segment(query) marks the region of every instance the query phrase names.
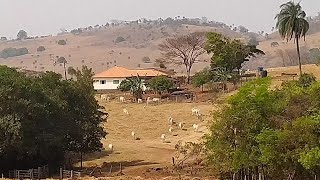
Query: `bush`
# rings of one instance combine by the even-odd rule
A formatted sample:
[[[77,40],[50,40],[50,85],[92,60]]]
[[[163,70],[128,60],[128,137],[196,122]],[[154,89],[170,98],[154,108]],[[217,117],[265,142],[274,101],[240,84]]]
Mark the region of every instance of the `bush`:
[[[315,82],[316,82],[316,78],[313,74],[309,74],[305,73],[303,74],[302,74],[298,81],[299,85],[302,87],[308,87]]]
[[[126,39],[121,36],[120,36],[116,38],[115,43],[118,43],[126,41]]]
[[[163,69],[167,69],[168,68],[164,65],[165,64],[161,62],[159,65],[159,67]]]
[[[59,40],[58,43],[60,45],[66,45],[67,44],[65,40]]]
[[[3,50],[0,53],[0,57],[5,59],[10,57],[14,57],[24,55],[29,53],[27,48],[7,48]]]
[[[192,78],[192,83],[194,87],[201,87],[201,88],[203,92],[203,86],[210,81],[210,72],[208,68],[206,68],[201,71],[196,73]]]
[[[154,91],[159,93],[160,95],[163,91],[167,91],[173,88],[174,88],[174,84],[173,81],[168,78],[169,77],[163,76],[159,76],[152,78],[149,83],[149,87]]]
[[[151,63],[151,59],[148,57],[143,57],[142,60],[144,63]]]
[[[40,46],[37,48],[37,52],[42,52],[46,50],[44,46]]]

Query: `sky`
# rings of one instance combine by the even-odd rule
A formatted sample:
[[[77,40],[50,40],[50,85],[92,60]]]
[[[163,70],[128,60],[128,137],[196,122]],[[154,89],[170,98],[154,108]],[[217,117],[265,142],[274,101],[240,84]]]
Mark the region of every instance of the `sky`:
[[[18,31],[22,29],[28,32],[30,36],[57,34],[62,27],[68,30],[80,27],[86,27],[90,25],[103,24],[113,19],[126,20],[136,20],[141,18],[153,19],[180,16],[191,17],[206,17],[211,20],[223,22],[229,25],[243,25],[255,32],[263,30],[269,32],[275,23],[274,17],[279,11],[279,6],[289,0],[0,0],[0,36],[5,36],[15,38]],[[301,3],[308,16],[315,16],[320,10],[320,0],[301,0]]]

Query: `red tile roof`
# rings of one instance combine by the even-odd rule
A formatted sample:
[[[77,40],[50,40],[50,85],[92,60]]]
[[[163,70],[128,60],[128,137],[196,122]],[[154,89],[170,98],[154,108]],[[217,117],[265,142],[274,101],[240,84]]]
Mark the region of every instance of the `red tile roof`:
[[[168,74],[165,73],[157,70],[155,69],[142,69],[132,70],[117,66],[115,66],[103,72],[97,74],[92,77],[95,78],[125,78],[133,76],[138,76],[136,75],[147,77],[153,77],[163,75],[167,76]]]

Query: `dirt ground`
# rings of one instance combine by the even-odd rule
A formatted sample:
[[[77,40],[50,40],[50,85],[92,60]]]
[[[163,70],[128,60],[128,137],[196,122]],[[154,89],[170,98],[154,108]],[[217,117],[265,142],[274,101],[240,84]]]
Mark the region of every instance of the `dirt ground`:
[[[103,171],[109,171],[111,163],[113,167],[112,171],[118,171],[121,163],[124,174],[129,175],[142,175],[148,168],[172,166],[172,158],[175,152],[175,146],[179,141],[188,142],[200,142],[202,137],[207,131],[207,122],[212,119],[210,114],[214,106],[209,103],[181,103],[165,102],[158,105],[151,105],[147,106],[146,103],[141,104],[133,103],[122,103],[114,101],[108,103],[99,99],[99,103],[104,106],[109,114],[108,122],[104,124],[108,134],[106,138],[102,141],[104,145],[105,151],[88,156],[84,164],[85,167],[100,166],[105,162],[106,165]],[[192,116],[191,108],[198,108],[203,116],[203,121],[198,120],[196,116]],[[176,124],[172,126],[173,132],[169,133],[170,126],[168,120],[171,116]],[[193,124],[199,124],[198,133],[193,130]],[[111,152],[108,147],[109,143],[113,145],[115,151]],[[166,142],[162,142],[161,137],[162,133],[166,135]],[[130,133],[134,131],[138,140],[134,140]],[[179,130],[178,123],[183,122],[183,128]],[[123,113],[123,109],[128,109],[129,115]]]

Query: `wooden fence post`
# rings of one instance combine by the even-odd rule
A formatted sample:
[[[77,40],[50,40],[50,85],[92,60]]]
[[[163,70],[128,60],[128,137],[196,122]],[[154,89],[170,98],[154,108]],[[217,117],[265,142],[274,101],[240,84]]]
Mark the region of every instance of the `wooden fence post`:
[[[120,162],[120,173],[122,173],[122,164]]]
[[[70,174],[71,178],[72,180],[74,176],[73,171],[72,169],[70,172],[71,176]]]
[[[30,175],[30,179],[33,180],[34,179],[33,176],[33,169],[30,169],[29,171]]]
[[[61,167],[60,169],[60,179],[62,180],[63,178],[63,171]]]
[[[113,173],[112,172],[112,163],[110,167],[109,174]]]
[[[38,179],[40,180],[42,178],[41,167],[38,167],[37,171],[38,169]]]
[[[21,171],[17,170],[17,178],[20,179],[20,172]]]

